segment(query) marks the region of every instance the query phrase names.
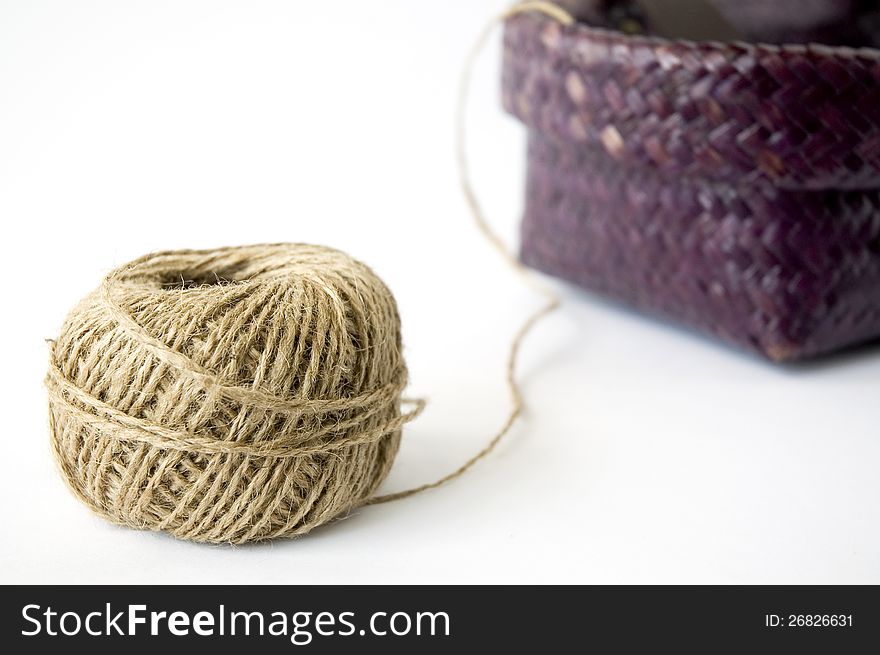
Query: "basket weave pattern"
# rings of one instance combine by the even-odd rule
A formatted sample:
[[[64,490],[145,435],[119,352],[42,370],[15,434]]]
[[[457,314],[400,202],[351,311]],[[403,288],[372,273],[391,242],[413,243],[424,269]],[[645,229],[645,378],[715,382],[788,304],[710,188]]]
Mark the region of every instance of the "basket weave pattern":
[[[880,336],[880,55],[877,51],[813,46],[767,46],[682,43],[644,37],[628,37],[580,23],[566,28],[549,19],[529,15],[509,20],[505,33],[503,93],[505,107],[527,125],[530,135],[526,209],[522,231],[522,259],[529,265],[621,301],[685,323],[780,361],[816,355]]]

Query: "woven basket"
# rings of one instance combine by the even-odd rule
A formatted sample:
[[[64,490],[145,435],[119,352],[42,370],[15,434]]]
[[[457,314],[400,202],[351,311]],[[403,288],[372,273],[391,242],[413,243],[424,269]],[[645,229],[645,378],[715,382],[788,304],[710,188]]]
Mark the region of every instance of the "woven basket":
[[[806,0],[769,2],[714,0],[718,6],[747,38],[769,39],[783,34],[790,44],[698,43],[629,35],[594,25],[604,20],[603,2],[581,0],[576,7],[580,21],[567,27],[539,14],[520,15],[507,22],[504,40],[503,93],[505,108],[525,123],[529,131],[527,194],[520,255],[527,265],[647,311],[679,321],[779,361],[814,356],[880,337],[880,50],[796,44],[822,34],[833,44],[843,37],[861,46],[875,44],[877,21],[856,1]]]

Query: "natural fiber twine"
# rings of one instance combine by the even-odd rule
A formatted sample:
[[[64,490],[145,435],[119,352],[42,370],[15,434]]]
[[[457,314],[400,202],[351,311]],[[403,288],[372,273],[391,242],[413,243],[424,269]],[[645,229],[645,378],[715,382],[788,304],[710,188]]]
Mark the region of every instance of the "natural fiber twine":
[[[147,255],[115,270],[70,313],[51,349],[47,381],[52,446],[67,484],[86,505],[109,520],[135,528],[166,531],[179,538],[211,543],[242,543],[303,534],[360,505],[400,499],[443,484],[459,476],[494,449],[520,415],[524,403],[514,375],[520,344],[536,322],[559,304],[554,295],[537,285],[550,301],[525,322],[512,343],[506,374],[513,405],[504,423],[483,449],[452,473],[419,487],[378,497],[373,495],[388,473],[398,449],[402,426],[422,412],[424,401],[401,399],[408,373],[401,352],[400,320],[392,293],[368,267],[336,249],[300,244],[275,244],[204,250],[169,251]],[[487,29],[468,60],[462,82],[457,142],[462,188],[477,225],[516,270],[528,280],[532,279],[489,227],[470,182],[464,143],[464,104],[473,61],[489,34]],[[492,23],[522,11],[539,10],[565,20],[559,8],[544,2],[529,2],[511,8]],[[401,404],[413,406],[402,414]]]
[[[111,520],[135,527],[164,530],[187,540],[237,543],[303,533],[368,499],[386,476],[398,448],[401,426],[421,411],[421,402],[410,414],[400,414],[400,395],[408,377],[401,351],[400,323],[393,295],[368,267],[330,248],[301,245],[262,245],[206,251],[180,251],[151,254],[111,273],[100,288],[74,308],[53,346],[48,380],[54,448],[64,474],[76,494],[93,509]]]

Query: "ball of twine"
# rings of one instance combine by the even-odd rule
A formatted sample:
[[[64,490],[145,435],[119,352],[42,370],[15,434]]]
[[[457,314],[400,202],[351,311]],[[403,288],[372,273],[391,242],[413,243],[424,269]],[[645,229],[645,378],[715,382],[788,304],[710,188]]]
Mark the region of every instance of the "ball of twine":
[[[381,496],[373,495],[389,471],[399,445],[402,426],[423,411],[425,401],[400,398],[408,376],[401,352],[400,322],[393,295],[368,267],[337,250],[293,243],[206,250],[169,251],[145,256],[108,274],[101,286],[71,311],[57,340],[51,342],[50,368],[46,379],[53,449],[67,483],[83,502],[112,521],[138,528],[168,531],[178,538],[217,543],[242,543],[303,534],[355,507],[406,498],[455,480],[492,452],[513,426],[525,406],[516,376],[519,347],[538,322],[559,307],[559,297],[529,274],[490,226],[473,187],[466,152],[465,107],[475,62],[495,25],[516,14],[537,11],[569,25],[575,18],[553,3],[537,0],[518,3],[494,17],[479,36],[462,69],[456,115],[456,157],[461,187],[476,226],[512,268],[548,301],[525,321],[512,340],[505,374],[512,402],[507,417],[485,446],[456,469],[432,482]],[[402,415],[402,402],[415,407]]]
[[[197,251],[170,251],[145,256],[108,274],[102,285],[71,312],[52,346],[48,378],[52,445],[66,481],[80,499],[111,521],[138,528],[160,530],[191,541],[240,543],[303,534],[369,499],[388,473],[398,448],[402,426],[423,408],[419,401],[410,413],[401,414],[401,393],[407,381],[397,307],[391,292],[368,267],[335,250],[319,246],[280,244]]]

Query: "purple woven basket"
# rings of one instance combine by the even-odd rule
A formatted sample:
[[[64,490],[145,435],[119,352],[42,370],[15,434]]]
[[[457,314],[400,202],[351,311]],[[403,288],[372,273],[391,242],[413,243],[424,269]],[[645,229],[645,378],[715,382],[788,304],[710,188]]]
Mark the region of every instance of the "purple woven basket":
[[[506,109],[520,119],[529,129],[528,170],[521,256],[525,264],[652,313],[679,321],[779,361],[818,355],[880,337],[880,51],[868,48],[880,40],[873,3],[821,0],[776,1],[715,0],[715,4],[744,35],[763,44],[671,41],[648,36],[627,36],[605,24],[609,2],[580,0],[575,8],[580,22],[566,27],[540,14],[521,15],[507,21],[504,40],[503,96]],[[798,45],[818,37],[833,45]],[[783,37],[787,45],[764,44]],[[857,44],[861,50],[832,44]]]

